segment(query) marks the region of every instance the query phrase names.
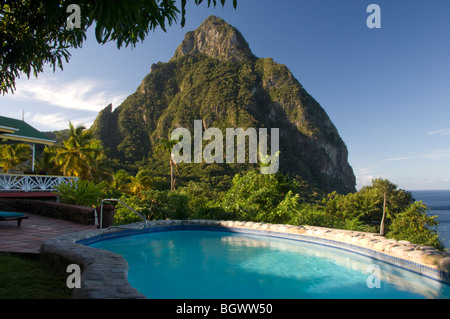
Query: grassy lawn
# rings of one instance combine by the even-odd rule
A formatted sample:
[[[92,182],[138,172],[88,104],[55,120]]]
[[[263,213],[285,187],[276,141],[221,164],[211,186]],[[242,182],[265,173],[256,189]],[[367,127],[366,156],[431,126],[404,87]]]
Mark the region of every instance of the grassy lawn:
[[[11,254],[0,254],[0,299],[66,299],[71,298],[72,290],[66,287],[66,277],[54,274],[50,271],[43,268],[39,260]]]

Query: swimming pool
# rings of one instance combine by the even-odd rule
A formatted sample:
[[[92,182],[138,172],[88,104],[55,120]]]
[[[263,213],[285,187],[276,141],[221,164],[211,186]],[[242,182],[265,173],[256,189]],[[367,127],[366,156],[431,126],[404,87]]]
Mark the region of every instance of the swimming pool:
[[[93,240],[86,243],[89,247],[104,249],[123,256],[129,265],[128,280],[130,285],[150,299],[274,299],[281,298],[290,299],[309,298],[356,299],[375,298],[401,299],[414,298],[450,298],[450,286],[440,282],[370,257],[341,249],[297,240],[265,236],[240,232],[216,231],[206,228],[179,229],[175,227],[169,231],[165,228],[158,231],[142,232],[138,234]]]

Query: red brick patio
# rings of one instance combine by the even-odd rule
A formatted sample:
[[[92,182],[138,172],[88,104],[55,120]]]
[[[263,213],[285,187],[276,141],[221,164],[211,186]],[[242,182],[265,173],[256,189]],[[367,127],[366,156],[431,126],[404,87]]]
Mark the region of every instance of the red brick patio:
[[[21,226],[18,228],[16,220],[10,221],[0,221],[0,252],[33,253],[39,253],[40,246],[48,239],[69,233],[92,229],[96,229],[96,226],[90,224],[89,226],[63,220],[53,218],[45,217],[35,214],[26,213],[27,219],[22,220]]]

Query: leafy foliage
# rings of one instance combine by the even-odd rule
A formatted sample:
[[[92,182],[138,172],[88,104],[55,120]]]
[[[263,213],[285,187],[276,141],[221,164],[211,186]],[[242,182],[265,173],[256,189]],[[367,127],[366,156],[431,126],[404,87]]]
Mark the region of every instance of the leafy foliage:
[[[411,242],[434,247],[441,250],[445,248],[442,242],[439,238],[439,235],[436,228],[439,223],[436,220],[437,216],[428,216],[427,212],[428,210],[425,204],[421,202],[415,202],[404,211],[398,214],[394,219],[390,227],[390,231],[387,235],[388,238],[394,238],[398,240],[406,240]]]
[[[238,174],[233,180],[233,185],[224,197],[223,204],[224,209],[232,212],[241,220],[252,220],[265,222],[278,223],[287,222],[286,213],[288,215],[293,204],[295,206],[296,197],[292,193],[296,191],[297,186],[295,182],[280,174],[264,175],[252,171],[241,177]]]
[[[134,195],[137,195],[144,191],[152,188],[159,183],[163,179],[156,177],[152,176],[152,175],[149,171],[144,169],[145,170],[141,170],[135,175],[137,176],[131,176],[130,178],[130,182],[128,185],[128,190],[127,192]]]
[[[92,181],[84,181],[81,179],[79,179],[75,182],[72,181],[67,183],[62,183],[55,187],[59,193],[61,203],[63,203],[84,206],[90,206],[97,205],[103,193],[106,184],[103,182],[97,184]]]
[[[153,190],[147,190],[139,194],[139,196],[134,195],[130,196],[124,196],[120,199],[126,204],[139,212],[148,219],[189,219],[189,211],[187,205],[187,197],[176,192]],[[115,218],[117,222],[127,223],[139,221],[139,217],[125,208],[117,205]]]
[[[74,127],[69,121],[69,128],[65,139],[60,143],[52,147],[46,147],[39,161],[41,169],[48,169],[54,173],[58,172],[61,175],[79,177],[84,180],[95,180],[96,182],[105,181],[110,181],[112,178],[112,172],[111,163],[107,156],[101,142],[93,138],[92,131],[82,126]]]
[[[119,193],[121,192],[125,192],[129,189],[129,185],[131,181],[131,176],[125,170],[121,169],[120,169],[113,174],[113,178],[109,185],[111,189],[112,189]]]
[[[371,186],[364,187],[358,192],[345,195],[340,195],[335,192],[328,194],[326,199],[322,200],[322,207],[325,212],[338,218],[344,221],[352,220],[359,220],[373,229],[373,231],[379,231],[378,227],[381,223],[383,212],[384,193],[387,197],[386,208],[386,215],[387,219],[386,223],[388,224],[401,212],[408,208],[414,202],[410,193],[403,190],[398,190],[396,185],[387,180],[379,179],[374,179]]]
[[[0,146],[0,167],[2,167],[4,172],[9,172],[10,170],[17,169],[23,170],[25,164],[30,160],[32,155],[31,152],[31,147],[27,144],[4,144]]]
[[[55,70],[57,66],[62,69],[64,60],[66,63],[70,56],[68,49],[69,45],[76,48],[81,45],[84,35],[81,30],[70,31],[65,28],[66,18],[65,9],[60,1],[27,1],[12,0],[8,1],[2,1],[0,9],[0,33],[2,40],[2,46],[0,50],[1,80],[1,92],[6,93],[15,89],[15,78],[19,78],[21,71],[29,77],[32,72],[35,76],[43,70],[44,64],[49,63]]]
[[[4,94],[15,90],[15,80],[23,73],[29,78],[32,73],[37,77],[38,73],[42,72],[45,64],[49,64],[54,70],[58,67],[63,70],[63,64],[69,62],[71,55],[68,49],[81,47],[85,39],[88,28],[95,24],[95,35],[98,43],[104,44],[109,41],[115,41],[118,48],[125,46],[134,46],[140,41],[144,41],[149,32],[159,27],[166,32],[166,25],[171,25],[177,21],[180,10],[176,5],[174,0],[144,0],[134,1],[118,0],[114,1],[104,0],[79,0],[75,3],[80,7],[80,26],[72,29],[67,29],[67,19],[69,15],[66,10],[73,1],[65,0],[8,0],[0,2],[0,36],[2,43],[0,50],[0,91]],[[181,0],[181,26],[185,25],[186,5],[186,0]],[[208,5],[216,6],[216,0],[208,0]],[[195,5],[200,5],[204,0],[195,0]],[[237,0],[233,0],[233,7],[237,7]],[[221,0],[222,7],[226,0]]]
[[[427,207],[421,202],[415,202],[410,193],[400,189],[388,180],[377,179],[369,186],[363,188],[358,192],[341,195],[334,192],[321,198],[304,182],[298,181],[281,174],[265,175],[252,171],[234,177],[230,188],[224,191],[219,190],[208,183],[189,181],[186,186],[170,191],[166,184],[157,182],[147,171],[141,171],[134,177],[121,170],[114,174],[115,178],[110,184],[84,181],[62,185],[58,188],[63,202],[82,205],[93,205],[112,194],[143,215],[149,220],[170,219],[208,219],[253,221],[279,224],[308,225],[378,233],[383,207],[383,196],[386,192],[388,217],[386,237],[410,241],[416,244],[432,246],[441,250],[446,249],[438,237],[436,216],[429,216]],[[122,206],[116,205],[115,224],[127,224],[140,221],[140,217]],[[130,188],[133,179],[151,181],[137,189]]]

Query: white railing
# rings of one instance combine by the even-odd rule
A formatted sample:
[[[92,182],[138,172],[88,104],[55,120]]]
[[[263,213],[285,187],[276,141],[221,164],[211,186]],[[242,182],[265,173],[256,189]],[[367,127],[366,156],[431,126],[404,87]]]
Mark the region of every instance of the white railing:
[[[79,178],[75,177],[56,176],[38,175],[12,174],[0,174],[0,192],[11,191],[31,192],[54,191],[56,186],[62,183],[67,183],[71,181],[75,181]]]

